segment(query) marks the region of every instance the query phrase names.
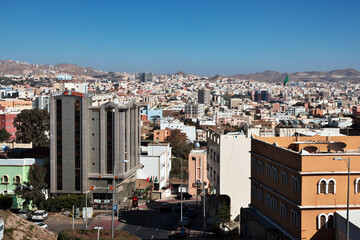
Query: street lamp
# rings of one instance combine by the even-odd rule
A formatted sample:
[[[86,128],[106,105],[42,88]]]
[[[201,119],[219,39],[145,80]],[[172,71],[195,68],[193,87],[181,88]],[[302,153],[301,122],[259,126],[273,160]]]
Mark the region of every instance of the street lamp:
[[[350,157],[344,159],[340,157],[334,157],[333,160],[342,160],[346,162],[347,163],[348,173],[348,177],[347,194],[347,214],[346,231],[346,240],[349,240],[349,193],[350,177]]]

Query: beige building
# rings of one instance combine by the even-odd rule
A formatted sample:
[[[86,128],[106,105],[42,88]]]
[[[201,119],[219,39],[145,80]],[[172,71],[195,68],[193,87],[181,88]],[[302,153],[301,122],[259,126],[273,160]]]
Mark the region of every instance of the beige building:
[[[207,159],[206,150],[200,149],[194,149],[190,152],[188,160],[188,175],[189,173],[188,182],[188,191],[191,195],[195,196],[200,194],[200,193],[203,189],[203,184],[204,182],[207,187],[209,185],[209,181],[207,177],[207,173],[206,169],[207,163]]]
[[[315,135],[310,137],[273,137],[253,138],[251,146],[251,209],[242,212],[242,219],[246,219],[247,224],[242,224],[243,234],[250,238],[257,236],[261,239],[335,239],[336,226],[334,212],[346,210],[347,204],[348,169],[345,160],[351,159],[350,183],[350,195],[349,199],[350,215],[352,210],[360,209],[360,155],[359,151],[360,137],[354,136],[336,136],[332,137]],[[337,239],[344,239],[345,232],[340,232]],[[339,157],[342,161],[333,159]]]
[[[239,216],[241,207],[247,207],[250,202],[250,150],[251,139],[237,132],[235,133],[221,134],[210,129],[207,132],[207,140],[208,146],[207,150],[208,162],[207,168],[208,172],[208,178],[210,182],[209,189],[210,194],[217,197],[220,202],[228,204],[231,212],[231,218],[234,219]],[[213,217],[217,213],[210,211],[216,211],[219,206],[211,206],[208,210]]]

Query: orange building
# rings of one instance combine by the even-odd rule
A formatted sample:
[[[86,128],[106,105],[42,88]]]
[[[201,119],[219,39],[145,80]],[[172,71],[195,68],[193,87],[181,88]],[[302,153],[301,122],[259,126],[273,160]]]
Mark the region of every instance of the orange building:
[[[22,109],[32,109],[32,101],[28,100],[1,100],[0,102],[0,106],[3,107],[12,107]]]
[[[201,194],[201,192],[203,188],[203,183],[205,182],[207,187],[208,185],[209,187],[209,181],[207,178],[207,172],[206,168],[207,164],[207,154],[206,150],[200,149],[195,149],[190,152],[188,159],[188,191],[190,194],[195,196]]]
[[[159,130],[154,130],[153,139],[155,141],[161,142],[165,142],[167,137],[170,136],[171,132],[171,129],[165,128],[167,129]]]
[[[336,157],[351,160],[350,193],[350,211],[354,209],[360,209],[360,137],[353,136],[326,137],[317,135],[310,137],[273,137],[253,138],[251,149],[251,201],[250,208],[243,211],[241,230],[245,236],[264,234],[258,239],[335,239],[335,226],[334,215],[336,211],[346,210],[347,202],[347,166],[346,161],[332,160]]]

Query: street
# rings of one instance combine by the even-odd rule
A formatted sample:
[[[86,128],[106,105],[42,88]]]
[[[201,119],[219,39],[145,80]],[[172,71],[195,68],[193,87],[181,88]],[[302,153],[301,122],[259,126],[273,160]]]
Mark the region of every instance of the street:
[[[123,223],[119,229],[124,230],[143,239],[169,239],[169,237],[173,232],[176,228],[180,219],[180,212],[176,212],[175,209],[176,204],[181,201],[176,201],[170,200],[169,204],[173,205],[172,206],[172,210],[168,212],[160,212],[160,206],[164,201],[155,202],[148,204],[146,208],[138,210],[126,211],[121,211],[120,219]],[[201,211],[197,211],[197,216],[191,220],[190,228],[192,233],[193,232],[201,233],[203,224],[202,220]],[[183,201],[188,206],[195,207],[195,201]],[[182,216],[186,216],[185,210]]]

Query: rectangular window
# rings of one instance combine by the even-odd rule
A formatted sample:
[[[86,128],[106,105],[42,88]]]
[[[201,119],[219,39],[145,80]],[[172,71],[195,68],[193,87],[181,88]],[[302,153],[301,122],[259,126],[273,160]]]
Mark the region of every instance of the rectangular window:
[[[56,144],[57,150],[57,164],[56,162],[57,168],[57,175],[56,173],[57,179],[57,190],[62,190],[62,102],[59,98],[57,101],[56,99],[56,126],[57,140]]]
[[[113,172],[113,113],[112,109],[111,109],[107,111],[107,173],[112,174]]]
[[[75,190],[80,192],[81,188],[81,116],[80,105],[81,103],[79,99],[75,99],[75,135],[74,133],[75,140]]]

